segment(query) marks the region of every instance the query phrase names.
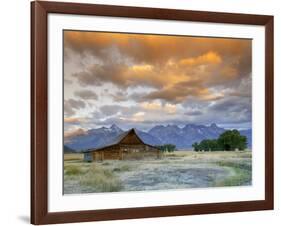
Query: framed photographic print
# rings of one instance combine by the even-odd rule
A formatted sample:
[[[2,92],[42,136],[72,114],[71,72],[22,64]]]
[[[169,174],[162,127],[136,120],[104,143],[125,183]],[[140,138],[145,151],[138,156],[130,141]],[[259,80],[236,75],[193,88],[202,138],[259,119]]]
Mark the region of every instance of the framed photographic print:
[[[35,1],[31,3],[31,129],[31,224],[43,224],[154,217],[273,209],[273,16],[224,13],[166,9]]]

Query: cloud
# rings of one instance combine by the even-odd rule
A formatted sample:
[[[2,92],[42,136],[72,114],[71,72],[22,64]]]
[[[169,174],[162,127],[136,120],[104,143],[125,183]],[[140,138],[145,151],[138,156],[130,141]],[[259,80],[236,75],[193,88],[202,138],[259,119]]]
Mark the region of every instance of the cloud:
[[[87,133],[84,129],[80,128],[78,129],[74,129],[69,131],[65,131],[64,134],[64,138],[67,139],[71,138],[72,137],[82,135],[86,135]]]
[[[127,70],[125,66],[121,64],[111,64],[109,63],[104,65],[96,64],[91,65],[84,71],[82,71],[78,73],[73,74],[73,78],[74,76],[82,86],[90,86],[92,85],[99,86],[103,84],[103,82],[107,82],[118,85],[118,86],[122,86],[126,84],[126,78],[123,70]]]
[[[139,107],[131,106],[123,106],[114,104],[112,105],[104,105],[99,108],[101,109],[99,109],[102,114],[106,116],[119,115],[124,115],[126,116],[134,114],[138,112],[139,111]]]
[[[187,97],[195,97],[199,99],[211,100],[220,98],[221,94],[212,93],[210,88],[220,85],[234,84],[240,75],[238,69],[230,65],[221,65],[221,58],[213,52],[209,52],[196,58],[189,58],[175,62],[169,61],[162,67],[158,66],[152,66],[147,64],[143,65],[136,65],[128,66],[124,64],[107,64],[101,65],[97,64],[91,65],[80,72],[73,75],[82,86],[101,86],[105,84],[111,84],[123,90],[134,87],[149,87],[155,90],[149,93],[143,93],[138,99],[141,101],[151,99],[160,99],[171,103],[184,101]],[[124,101],[127,97],[120,92],[118,93],[121,95],[112,95],[112,98],[117,101]],[[211,64],[204,64],[208,62]]]
[[[90,100],[97,100],[98,98],[97,94],[94,92],[90,90],[82,90],[80,91],[76,91],[74,94],[79,97],[83,99]]]
[[[177,109],[177,107],[176,105],[167,103],[163,104],[159,102],[144,102],[140,104],[141,108],[148,111],[156,111],[163,112],[167,113],[172,114],[176,113]]]
[[[127,101],[129,100],[128,95],[128,93],[126,92],[116,91],[118,92],[114,93],[110,94],[110,95],[114,101],[118,102]]]
[[[80,118],[70,117],[65,117],[64,120],[65,123],[77,123],[81,122],[81,119]]]
[[[106,64],[93,64],[89,66],[82,71],[77,73],[74,73],[73,76],[83,86],[100,86],[106,83],[114,84],[121,89],[132,87],[140,86],[161,87],[165,85],[169,80],[172,80],[179,76],[168,74],[162,73],[164,74],[160,74],[158,68],[146,69],[150,66],[137,65],[129,66],[123,63],[107,62],[103,62]]]
[[[251,121],[251,106],[246,98],[241,99],[236,97],[229,96],[222,99],[204,103],[204,100],[199,101],[191,100],[186,102],[185,107],[181,105],[175,104],[176,105],[163,104],[160,102],[143,102],[142,104],[134,106],[126,107],[118,105],[107,105],[103,107],[101,113],[95,116],[95,125],[109,126],[114,123],[123,128],[129,129],[135,127],[142,129],[149,129],[155,125],[163,124],[164,125],[171,124],[184,125],[189,123],[202,124],[207,124],[214,123],[231,125],[237,127],[244,127],[242,126],[238,126],[246,123],[249,125]],[[171,108],[171,112],[169,112],[169,108]]]
[[[189,78],[194,77],[210,84],[214,84],[223,82],[247,75],[251,70],[251,40],[241,39],[213,38],[208,38],[177,36],[145,35],[113,33],[64,31],[65,49],[71,49],[72,54],[79,54],[81,57],[80,61],[86,63],[82,71],[73,74],[83,86],[94,85],[100,85],[106,82],[114,84],[123,88],[130,86],[145,85],[159,88],[164,87],[169,83],[173,82],[185,81]],[[88,62],[89,57],[94,59]]]
[[[129,122],[142,122],[146,119],[145,118],[146,113],[144,112],[138,112],[136,113],[135,113],[131,116],[127,117],[129,116],[125,117],[119,117],[120,120],[123,120]]]
[[[211,83],[214,84],[223,82],[235,79],[238,73],[236,69],[230,66],[214,66],[213,61],[218,61],[213,59],[211,64],[202,64],[199,62],[204,62],[209,59],[210,60],[213,53],[205,53],[207,54],[198,57],[199,60],[191,58],[180,60],[176,62],[169,61],[164,65],[134,64],[130,66],[123,63],[108,62],[104,62],[104,64],[91,64],[82,71],[72,75],[83,86],[100,86],[106,83],[110,83],[122,89],[130,87],[145,86],[159,89],[182,82],[190,82],[195,76],[197,82],[203,84]]]
[[[222,61],[221,57],[215,52],[211,52],[211,51],[197,57],[192,57],[180,60],[180,65],[185,66],[195,66],[199,65],[214,64],[220,64]]]
[[[85,107],[86,105],[83,101],[79,100],[71,99],[67,99],[69,100],[64,100],[64,111],[65,115],[70,116],[74,115],[76,111]]]
[[[198,116],[203,114],[203,112],[199,110],[192,109],[190,110],[185,112],[184,114],[190,116]]]
[[[252,118],[252,114],[251,99],[249,98],[243,98],[232,96],[230,96],[216,102],[209,107],[208,108],[208,114],[219,117],[217,120],[224,123],[240,123],[251,122]],[[215,120],[215,117],[213,117],[213,120]]]
[[[69,85],[65,86],[65,115],[69,117],[78,116],[82,113],[92,119],[90,125],[109,125],[113,123],[122,125],[126,128],[136,125],[143,127],[147,127],[157,123],[177,123],[192,122],[201,124],[214,122],[229,123],[242,123],[251,121],[251,101],[252,41],[247,39],[213,38],[178,36],[144,35],[95,32],[64,31],[65,69],[65,79]],[[95,100],[94,110],[84,109],[86,104],[83,100]]]
[[[224,56],[228,55],[237,56],[245,55],[245,52],[251,51],[251,40],[241,39],[211,38],[184,36],[141,35],[135,34],[109,33],[97,32],[64,31],[65,48],[70,49],[82,55],[88,53],[104,59],[108,56],[109,50],[114,47],[117,52],[127,56],[131,61],[139,63],[154,63],[154,64],[166,62],[168,58],[181,59],[179,58],[193,57],[204,54],[206,51],[215,52]]]
[[[161,90],[154,91],[145,96],[144,99],[157,100],[164,100],[168,102],[177,103],[179,103],[185,101],[190,97],[194,98],[195,97],[202,100],[216,100],[222,97],[221,94],[216,93],[212,93],[209,89],[202,85],[200,80],[194,80],[192,81],[180,82],[170,86]]]
[[[177,114],[177,106],[171,104],[151,103],[145,102],[140,105],[133,105],[127,107],[119,105],[105,105],[100,107],[99,111],[96,111],[93,113],[95,121],[97,125],[109,126],[114,123],[120,125],[121,127],[128,128],[131,126],[140,128],[142,123],[146,124],[147,121],[158,120],[161,114],[161,119],[171,117],[177,117],[176,112]],[[135,123],[135,125],[132,124]]]
[[[73,83],[70,79],[64,78],[64,83],[65,85],[69,85]]]
[[[162,104],[158,102],[143,102],[142,104],[141,102],[141,107],[146,110],[161,110],[162,108]]]
[[[251,110],[251,104],[250,99],[242,99],[238,97],[229,97],[217,102],[210,107],[211,110],[219,111],[232,112],[240,112],[244,110],[249,111]]]
[[[239,84],[235,85],[236,86],[230,89],[229,88],[228,95],[230,96],[234,96],[242,98],[250,98],[251,100],[252,92],[252,79],[250,74],[249,76],[242,79],[241,80]]]

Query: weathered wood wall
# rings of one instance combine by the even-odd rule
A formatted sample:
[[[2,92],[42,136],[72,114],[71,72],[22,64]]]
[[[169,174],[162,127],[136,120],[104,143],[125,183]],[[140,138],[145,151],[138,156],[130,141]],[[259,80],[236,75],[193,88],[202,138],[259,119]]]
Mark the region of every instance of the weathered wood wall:
[[[124,144],[120,145],[116,145],[99,150],[98,150],[91,152],[92,157],[93,161],[114,160],[123,160],[123,159],[127,160],[132,159],[153,158],[157,158],[161,157],[160,150],[151,146],[146,145],[142,144],[130,144],[132,145],[127,144]]]

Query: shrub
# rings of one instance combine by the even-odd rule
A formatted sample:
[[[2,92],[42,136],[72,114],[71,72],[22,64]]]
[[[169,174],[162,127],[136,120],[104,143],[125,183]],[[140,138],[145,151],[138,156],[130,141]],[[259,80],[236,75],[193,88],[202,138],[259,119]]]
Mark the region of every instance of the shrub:
[[[68,166],[65,167],[66,173],[66,175],[77,175],[82,173],[83,172],[80,167],[72,165]]]
[[[93,188],[96,192],[112,192],[119,191],[123,188],[122,183],[118,177],[111,171],[109,169],[105,169],[101,167],[93,166],[85,175],[81,176],[80,183],[83,185],[89,186]]]

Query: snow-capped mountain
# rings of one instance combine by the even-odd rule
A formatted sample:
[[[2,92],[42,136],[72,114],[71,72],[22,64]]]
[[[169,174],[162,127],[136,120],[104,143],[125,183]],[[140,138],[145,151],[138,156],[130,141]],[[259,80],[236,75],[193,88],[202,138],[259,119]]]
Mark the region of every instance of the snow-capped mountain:
[[[190,148],[193,143],[196,142],[200,141],[204,139],[214,139],[218,137],[219,135],[225,131],[224,129],[219,127],[215,124],[211,124],[210,126],[190,124],[186,124],[183,128],[179,128],[179,127],[175,125],[161,126],[156,126],[151,129],[148,133],[156,137],[163,143],[169,143],[174,144],[176,145],[178,149],[189,148]]]
[[[154,145],[161,145],[162,143],[158,138],[148,133],[144,132],[140,130],[136,130],[136,134],[142,139],[144,143]]]
[[[124,132],[124,131],[119,128],[118,126],[114,125],[113,124],[110,128],[102,127],[101,128],[88,130],[85,134],[74,136],[70,138],[65,139],[65,145],[66,145],[72,149],[79,151],[104,145],[106,143],[119,135]]]
[[[65,145],[70,148],[77,151],[80,151],[88,149],[93,148],[104,146],[106,145],[115,138],[124,132],[126,131],[124,131],[114,124],[110,127],[109,128],[103,127],[96,129],[92,129],[81,135],[74,136],[70,138],[65,139]],[[148,133],[138,130],[136,130],[137,135],[142,139],[145,143],[153,145],[161,145],[162,143],[159,139],[153,136]]]
[[[219,137],[219,135],[225,131],[225,129],[220,127],[213,123],[209,126],[203,125],[188,124],[181,128],[176,125],[169,125],[165,126],[161,125],[158,125],[152,128],[147,132],[136,129],[136,133],[145,143],[153,145],[170,144],[176,145],[178,149],[185,149],[190,148],[194,142],[199,142],[204,139],[215,139]],[[110,128],[104,127],[100,127],[102,128],[88,130],[85,134],[79,135],[69,138],[65,140],[65,145],[74,150],[79,151],[91,148],[99,147],[108,144],[108,142],[119,135],[126,131],[124,131],[114,124]],[[248,142],[248,146],[251,147],[252,132],[251,128],[247,130],[241,130],[241,135],[246,135]]]

